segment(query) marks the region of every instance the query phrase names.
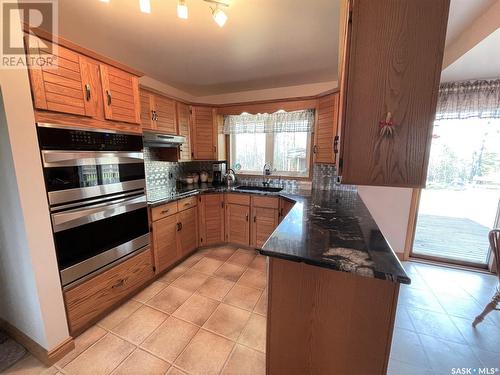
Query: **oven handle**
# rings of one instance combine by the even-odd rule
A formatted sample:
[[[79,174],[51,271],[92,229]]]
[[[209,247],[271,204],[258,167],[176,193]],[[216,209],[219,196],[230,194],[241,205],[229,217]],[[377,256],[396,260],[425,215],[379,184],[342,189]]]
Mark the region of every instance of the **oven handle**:
[[[128,212],[147,207],[146,198],[145,194],[138,197],[123,199],[118,202],[116,201],[68,211],[56,213],[51,215],[54,233],[101,220]]]
[[[42,150],[42,155],[44,167],[55,167],[74,166],[89,165],[138,163],[143,162],[144,157],[142,152],[111,151],[80,151],[80,152],[64,151]]]

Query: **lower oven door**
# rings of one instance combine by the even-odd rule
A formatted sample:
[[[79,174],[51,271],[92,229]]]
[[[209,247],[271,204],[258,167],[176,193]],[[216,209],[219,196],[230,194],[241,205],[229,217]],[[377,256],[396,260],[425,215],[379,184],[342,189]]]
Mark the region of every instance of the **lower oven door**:
[[[51,214],[52,220],[57,257],[63,286],[64,286],[91,274],[127,255],[149,245],[150,241],[146,198],[143,194],[135,197],[116,200],[59,212]]]

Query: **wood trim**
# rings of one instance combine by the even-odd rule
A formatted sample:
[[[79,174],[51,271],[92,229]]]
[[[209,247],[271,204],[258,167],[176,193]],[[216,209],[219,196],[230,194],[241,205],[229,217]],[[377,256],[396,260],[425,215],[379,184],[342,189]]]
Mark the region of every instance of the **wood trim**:
[[[255,114],[260,113],[273,113],[279,110],[292,111],[307,109],[317,109],[317,101],[314,97],[313,99],[298,100],[278,100],[261,103],[249,103],[225,106],[218,106],[217,113],[223,115],[238,115],[244,112]]]
[[[407,227],[405,245],[403,254],[396,253],[400,260],[405,261],[409,259],[411,255],[414,239],[415,234],[418,211],[419,204],[420,200],[421,189],[413,189],[412,192],[410,208]]]
[[[100,54],[90,49],[83,47],[60,36],[55,36],[48,32],[48,31],[37,28],[38,29],[30,29],[28,24],[24,23],[23,28],[24,32],[29,33],[33,33],[42,39],[50,41],[59,45],[70,49],[74,51],[120,69],[138,77],[144,76],[144,73],[115,60]]]
[[[16,327],[12,325],[8,322],[0,318],[0,325],[7,333],[7,334],[24,347],[35,357],[48,366],[51,366],[76,347],[73,338],[69,337],[54,348],[50,350],[44,348]]]

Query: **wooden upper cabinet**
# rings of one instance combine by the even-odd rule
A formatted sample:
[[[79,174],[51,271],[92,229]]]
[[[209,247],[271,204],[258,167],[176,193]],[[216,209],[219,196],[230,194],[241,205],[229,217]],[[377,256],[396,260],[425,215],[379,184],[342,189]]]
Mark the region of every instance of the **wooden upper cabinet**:
[[[224,194],[206,194],[198,197],[199,200],[198,205],[199,218],[200,246],[206,246],[224,242],[224,232],[225,228],[224,217],[225,219],[224,210]]]
[[[182,211],[177,214],[180,225],[179,236],[179,245],[182,256],[186,255],[193,251],[197,248],[198,238],[198,221],[197,208],[193,207],[186,210]]]
[[[171,134],[176,134],[177,132],[175,101],[164,96],[142,89],[140,91],[140,111],[141,125],[143,129],[159,130],[159,131]]]
[[[314,156],[314,161],[318,163],[324,163],[333,164],[336,162],[337,140],[338,110],[339,94],[335,93],[319,98],[318,103],[318,111],[314,137],[314,144],[313,148]]]
[[[194,159],[199,160],[217,160],[217,139],[215,117],[214,109],[210,107],[198,106],[191,106],[192,115],[192,149]]]
[[[191,138],[190,115],[190,109],[188,105],[183,103],[177,102],[176,105],[177,133],[183,136],[187,139],[180,147],[180,161],[189,161],[192,159]]]
[[[344,49],[346,53],[341,82],[342,99],[341,110],[341,150],[339,169],[343,183],[351,184],[411,187],[423,187],[425,182],[433,123],[435,115],[450,0],[429,0],[411,1],[389,0],[355,0],[350,4],[351,16],[346,28]],[[392,121],[393,134],[381,134],[380,122]]]
[[[156,129],[171,134],[177,134],[176,118],[176,114],[175,101],[169,98],[159,95],[154,95],[154,105],[155,117]]]
[[[141,120],[139,92],[138,79],[137,77],[114,67],[104,64],[100,64],[100,70],[103,96],[104,100],[104,111],[106,119],[111,120],[140,124]]]
[[[250,245],[250,206],[246,206],[237,204],[227,203],[226,206],[226,212],[225,216],[226,224],[225,228],[226,232],[226,242],[237,244],[248,246]]]
[[[144,129],[155,129],[154,120],[155,119],[154,112],[154,99],[153,94],[148,91],[141,89],[140,92],[140,111],[141,127]]]
[[[84,81],[91,80],[85,75],[90,74],[85,65],[85,58],[74,52],[59,45],[52,57],[53,65],[40,67],[35,65],[31,66],[29,70],[35,108],[39,109],[78,115],[89,116],[93,116],[93,108],[86,109],[87,91]],[[51,42],[38,40],[39,52],[43,52],[46,46],[41,45],[45,42],[48,47]]]

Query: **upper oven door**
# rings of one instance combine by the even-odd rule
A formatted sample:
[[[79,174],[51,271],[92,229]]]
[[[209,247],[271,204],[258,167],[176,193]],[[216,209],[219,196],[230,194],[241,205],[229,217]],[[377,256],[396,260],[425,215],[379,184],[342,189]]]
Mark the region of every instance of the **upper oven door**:
[[[112,152],[104,151],[84,151],[42,150],[42,157],[46,186],[50,205],[58,205],[74,201],[139,189],[145,189],[145,176],[142,152],[136,152],[116,151]]]

